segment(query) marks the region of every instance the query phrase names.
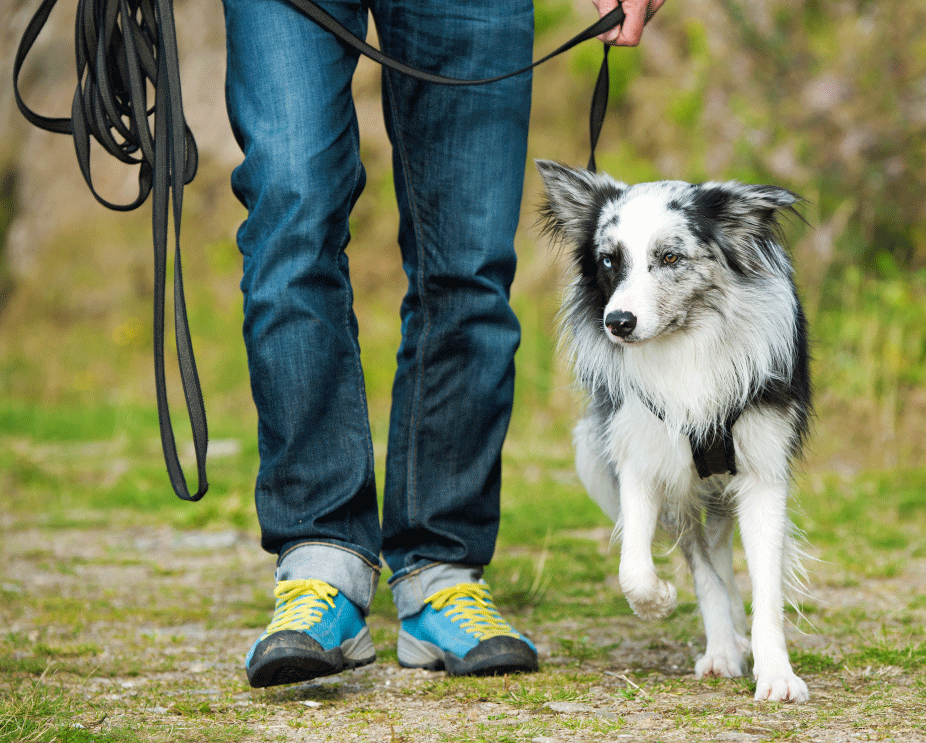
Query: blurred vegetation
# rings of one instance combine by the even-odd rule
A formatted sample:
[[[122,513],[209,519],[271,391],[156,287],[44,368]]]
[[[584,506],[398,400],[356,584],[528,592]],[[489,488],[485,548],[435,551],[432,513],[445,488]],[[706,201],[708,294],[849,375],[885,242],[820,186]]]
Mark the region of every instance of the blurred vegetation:
[[[926,263],[926,202],[922,199],[926,176],[926,3],[916,1],[818,0],[799,4],[767,1],[720,0],[693,4],[706,12],[697,16],[667,13],[659,17],[662,51],[670,52],[656,70],[627,64],[632,80],[619,79],[616,105],[627,129],[634,132],[632,147],[659,154],[656,163],[670,163],[692,180],[734,177],[749,181],[782,181],[813,202],[817,225],[835,230],[833,250],[819,251],[819,261],[850,261],[877,272],[887,267],[922,268]]]
[[[819,417],[806,468],[853,477],[866,470],[926,467],[926,233],[926,0],[819,0],[798,4],[775,0],[669,0],[648,29],[639,49],[612,51],[610,111],[599,143],[598,166],[629,182],[662,178],[774,182],[804,195],[807,224],[793,223],[787,230],[796,259],[797,279],[811,321]],[[51,234],[20,237],[34,249],[26,270],[13,266],[5,246],[25,213],[48,207],[39,196],[23,197],[21,175],[38,167],[17,159],[32,132],[18,119],[0,158],[0,433],[5,441],[3,490],[49,488],[47,469],[33,467],[54,452],[35,453],[35,442],[110,440],[116,451],[148,451],[155,472],[160,465],[151,374],[151,293],[150,224],[147,209],[127,215],[81,206]],[[183,231],[188,304],[213,439],[241,441],[249,465],[214,477],[216,486],[246,498],[255,467],[254,419],[240,334],[240,259],[233,238],[244,212],[229,193],[230,167],[205,151],[199,175],[186,194]],[[556,356],[553,331],[566,262],[540,236],[535,224],[540,180],[528,162],[522,228],[516,241],[521,261],[511,298],[525,330],[518,358],[517,402],[506,454],[527,485],[571,468],[570,429],[579,405],[568,370]],[[398,309],[405,282],[394,240],[397,229],[388,144],[378,119],[378,70],[363,62],[355,84],[369,184],[352,217],[351,260],[375,443],[380,464],[385,445],[390,388],[399,333]],[[587,159],[587,109],[602,50],[592,41],[536,71],[529,155],[583,165]],[[566,0],[537,1],[537,58],[593,20],[594,8]],[[83,205],[86,194],[75,164],[68,160],[51,173]],[[145,476],[88,471],[128,495]],[[178,383],[171,402],[180,439],[186,438]],[[196,56],[198,47],[181,45],[181,60]],[[177,13],[194,9],[194,0],[177,0]],[[196,103],[200,90],[185,88],[187,100]],[[215,472],[225,472],[221,458],[213,458]]]

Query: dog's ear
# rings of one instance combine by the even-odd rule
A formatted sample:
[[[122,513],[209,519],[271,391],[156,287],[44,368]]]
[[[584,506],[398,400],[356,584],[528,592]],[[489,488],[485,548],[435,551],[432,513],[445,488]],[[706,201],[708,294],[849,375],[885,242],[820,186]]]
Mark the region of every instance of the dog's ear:
[[[577,245],[584,244],[596,231],[598,217],[603,206],[607,201],[618,197],[627,188],[626,184],[618,182],[606,175],[597,174],[587,170],[573,169],[550,160],[536,160],[535,162],[543,181],[546,194],[540,208],[540,215],[544,230],[555,238]]]
[[[713,182],[696,186],[689,213],[700,238],[718,244],[731,267],[742,275],[755,276],[772,273],[791,275],[791,264],[783,245],[779,217],[783,212],[804,219],[794,206],[804,200],[800,196],[786,189],[768,185],[746,185],[736,182],[717,183]]]

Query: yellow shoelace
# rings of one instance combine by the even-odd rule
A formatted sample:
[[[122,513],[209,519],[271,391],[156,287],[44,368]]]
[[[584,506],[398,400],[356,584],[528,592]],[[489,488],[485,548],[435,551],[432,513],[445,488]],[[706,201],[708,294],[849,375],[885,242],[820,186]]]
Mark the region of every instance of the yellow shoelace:
[[[449,607],[445,615],[452,621],[459,624],[462,629],[482,640],[498,636],[508,636],[519,638],[520,636],[500,615],[494,604],[488,587],[478,584],[458,584],[458,585],[438,591],[426,600],[437,612]]]
[[[334,607],[334,598],[339,591],[324,581],[313,579],[307,580],[294,580],[278,582],[274,592],[277,600],[273,618],[266,630],[265,634],[287,629],[298,630],[309,629],[320,620],[325,610]]]

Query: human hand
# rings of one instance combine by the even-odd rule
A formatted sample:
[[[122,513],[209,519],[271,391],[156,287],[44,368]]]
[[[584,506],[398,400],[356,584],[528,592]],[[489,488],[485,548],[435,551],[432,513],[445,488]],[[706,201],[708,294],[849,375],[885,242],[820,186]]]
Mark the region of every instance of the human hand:
[[[592,0],[599,12],[599,17],[602,17],[616,8],[621,3],[625,14],[625,19],[622,25],[598,37],[602,41],[608,44],[616,46],[635,46],[639,44],[644,25],[663,4],[666,0],[622,0]]]

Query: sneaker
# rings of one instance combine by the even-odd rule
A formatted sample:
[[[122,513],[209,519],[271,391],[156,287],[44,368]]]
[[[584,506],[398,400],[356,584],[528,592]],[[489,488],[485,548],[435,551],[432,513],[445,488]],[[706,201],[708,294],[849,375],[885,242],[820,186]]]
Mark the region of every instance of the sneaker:
[[[250,685],[256,688],[295,683],[372,663],[376,657],[369,631],[361,611],[334,587],[319,579],[279,581],[275,587],[276,605],[272,621],[247,655],[246,668]]]
[[[463,583],[438,591],[426,599],[424,608],[415,615],[402,621],[398,639],[398,661],[403,667],[437,670],[445,669],[450,676],[487,675],[535,671],[538,667],[537,652],[533,643],[513,628],[501,617],[492,600],[488,586],[483,583]]]

